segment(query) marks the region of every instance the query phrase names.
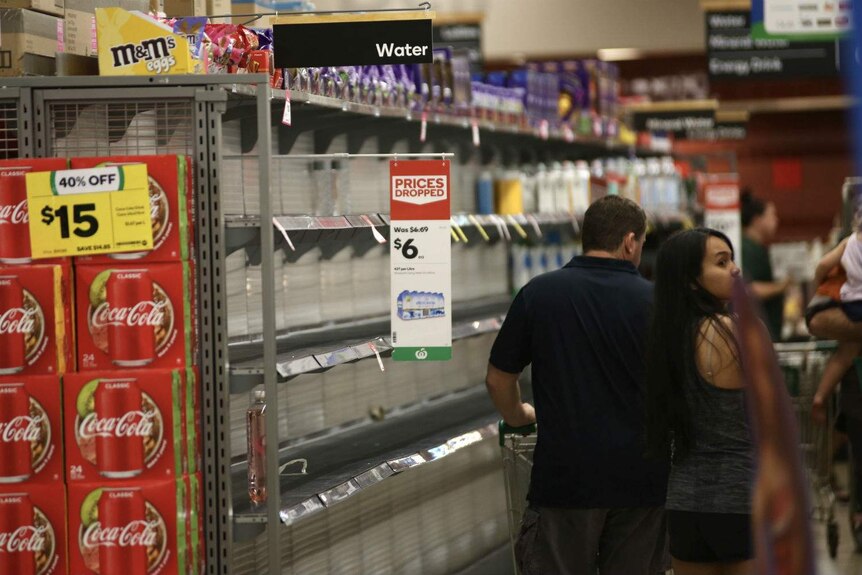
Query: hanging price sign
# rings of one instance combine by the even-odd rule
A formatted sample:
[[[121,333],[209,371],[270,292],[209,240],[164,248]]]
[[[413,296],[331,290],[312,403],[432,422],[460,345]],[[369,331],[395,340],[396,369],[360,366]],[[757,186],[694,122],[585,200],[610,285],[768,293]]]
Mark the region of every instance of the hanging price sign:
[[[393,359],[397,361],[419,361],[450,360],[452,356],[451,253],[450,167],[449,160],[395,160],[390,163],[390,187],[391,339],[393,347]]]
[[[149,250],[153,248],[152,221],[147,170],[144,164],[88,169],[30,173],[26,175],[27,197],[30,216],[29,229],[33,258],[48,258]]]

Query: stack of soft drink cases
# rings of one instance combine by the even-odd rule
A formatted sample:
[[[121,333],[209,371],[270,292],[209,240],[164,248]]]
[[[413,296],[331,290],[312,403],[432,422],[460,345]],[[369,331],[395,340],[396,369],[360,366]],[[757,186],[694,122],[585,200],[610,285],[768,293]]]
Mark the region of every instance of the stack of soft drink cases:
[[[0,161],[0,478],[0,574],[31,575],[91,574],[162,575],[203,571],[198,383],[195,367],[192,171],[188,158],[179,156],[23,160]],[[154,245],[153,251],[48,260],[31,259],[25,173],[130,163],[147,164]]]

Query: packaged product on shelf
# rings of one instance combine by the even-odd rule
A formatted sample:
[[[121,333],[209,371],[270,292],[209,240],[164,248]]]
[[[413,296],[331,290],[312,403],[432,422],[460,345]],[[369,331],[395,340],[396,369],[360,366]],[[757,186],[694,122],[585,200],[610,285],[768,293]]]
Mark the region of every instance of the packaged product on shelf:
[[[148,370],[113,372],[86,372],[67,375],[64,380],[64,401],[66,448],[66,477],[68,482],[100,482],[107,484],[113,481],[133,478],[155,480],[181,476],[187,466],[184,461],[188,443],[183,431],[186,408],[185,370]]]
[[[130,260],[146,262],[175,261],[193,259],[194,215],[193,171],[191,165],[191,159],[185,156],[118,156],[95,158],[72,158],[71,167],[77,169],[126,164],[146,164],[149,183],[150,204],[153,233],[153,250],[146,252],[124,253],[79,257],[76,261],[82,263],[105,263]]]
[[[62,170],[66,168],[68,163],[66,159],[23,159],[0,160],[0,264],[23,264],[31,261],[31,252],[29,230],[29,217],[26,190],[26,174],[32,172]]]
[[[191,49],[185,36],[174,33],[171,27],[142,13],[111,7],[95,9],[99,63],[99,73],[103,76],[115,76],[136,75],[140,76],[205,73],[201,61],[192,57]]]
[[[66,559],[66,506],[65,489],[59,484],[28,483],[23,485],[0,485],[0,573],[11,575],[64,575],[68,573]]]
[[[502,174],[496,183],[496,213],[503,215],[509,215],[520,214],[524,212],[523,203],[522,183],[518,172],[513,170],[508,170]]]
[[[61,374],[68,370],[74,369],[71,306],[71,267],[67,265],[35,265],[12,267],[0,267],[0,375],[12,375],[16,376],[48,374]]]
[[[484,170],[480,175],[476,183],[476,205],[478,214],[490,214],[494,213],[494,182],[490,172]]]
[[[29,75],[54,76],[56,71],[55,56],[58,45],[58,29],[62,30],[62,18],[29,10],[14,8],[0,8],[0,28],[2,32],[0,39],[0,46],[4,55],[4,64],[0,69],[0,77],[13,77]],[[62,4],[58,11],[62,15]],[[0,5],[7,5],[4,0]]]
[[[180,568],[188,565],[187,531],[188,523],[186,484],[183,478],[158,481],[126,481],[108,486],[94,483],[75,483],[68,486],[69,554],[71,572],[77,575],[112,575],[116,573],[127,575],[172,575],[183,572]]]
[[[27,376],[22,378],[10,377],[0,377],[0,484],[58,482],[63,479],[63,433],[61,421],[61,392],[59,376]]]
[[[173,368],[191,366],[195,358],[194,301],[193,270],[191,262],[178,262],[143,265],[83,265],[76,267],[77,334],[79,369],[85,371],[125,368]]]

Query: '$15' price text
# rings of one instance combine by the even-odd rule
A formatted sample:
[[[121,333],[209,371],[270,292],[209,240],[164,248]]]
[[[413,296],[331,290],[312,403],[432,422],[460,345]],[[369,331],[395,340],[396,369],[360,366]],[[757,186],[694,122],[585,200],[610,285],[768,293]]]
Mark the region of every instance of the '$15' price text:
[[[91,237],[97,233],[99,229],[99,222],[97,218],[90,213],[96,211],[96,205],[93,203],[86,203],[72,205],[71,223],[74,224],[74,228],[70,229],[70,217],[69,210],[70,206],[66,205],[55,209],[48,205],[42,208],[40,213],[42,216],[42,223],[49,227],[55,221],[59,221],[61,234],[62,239],[66,239],[70,237],[70,232],[81,238],[87,238]]]

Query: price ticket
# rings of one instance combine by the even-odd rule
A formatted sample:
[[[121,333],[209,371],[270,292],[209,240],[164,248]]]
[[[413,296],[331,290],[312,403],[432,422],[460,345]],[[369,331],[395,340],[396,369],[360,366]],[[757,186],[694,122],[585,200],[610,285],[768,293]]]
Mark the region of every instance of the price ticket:
[[[146,165],[139,164],[99,168],[30,173],[26,175],[28,206],[31,215],[29,227],[33,258],[47,258],[151,250],[153,246],[151,205]]]
[[[451,287],[450,166],[448,160],[423,160],[415,161],[395,160],[390,163],[390,209],[391,315],[393,359],[397,361],[427,361],[451,359],[452,323]]]

